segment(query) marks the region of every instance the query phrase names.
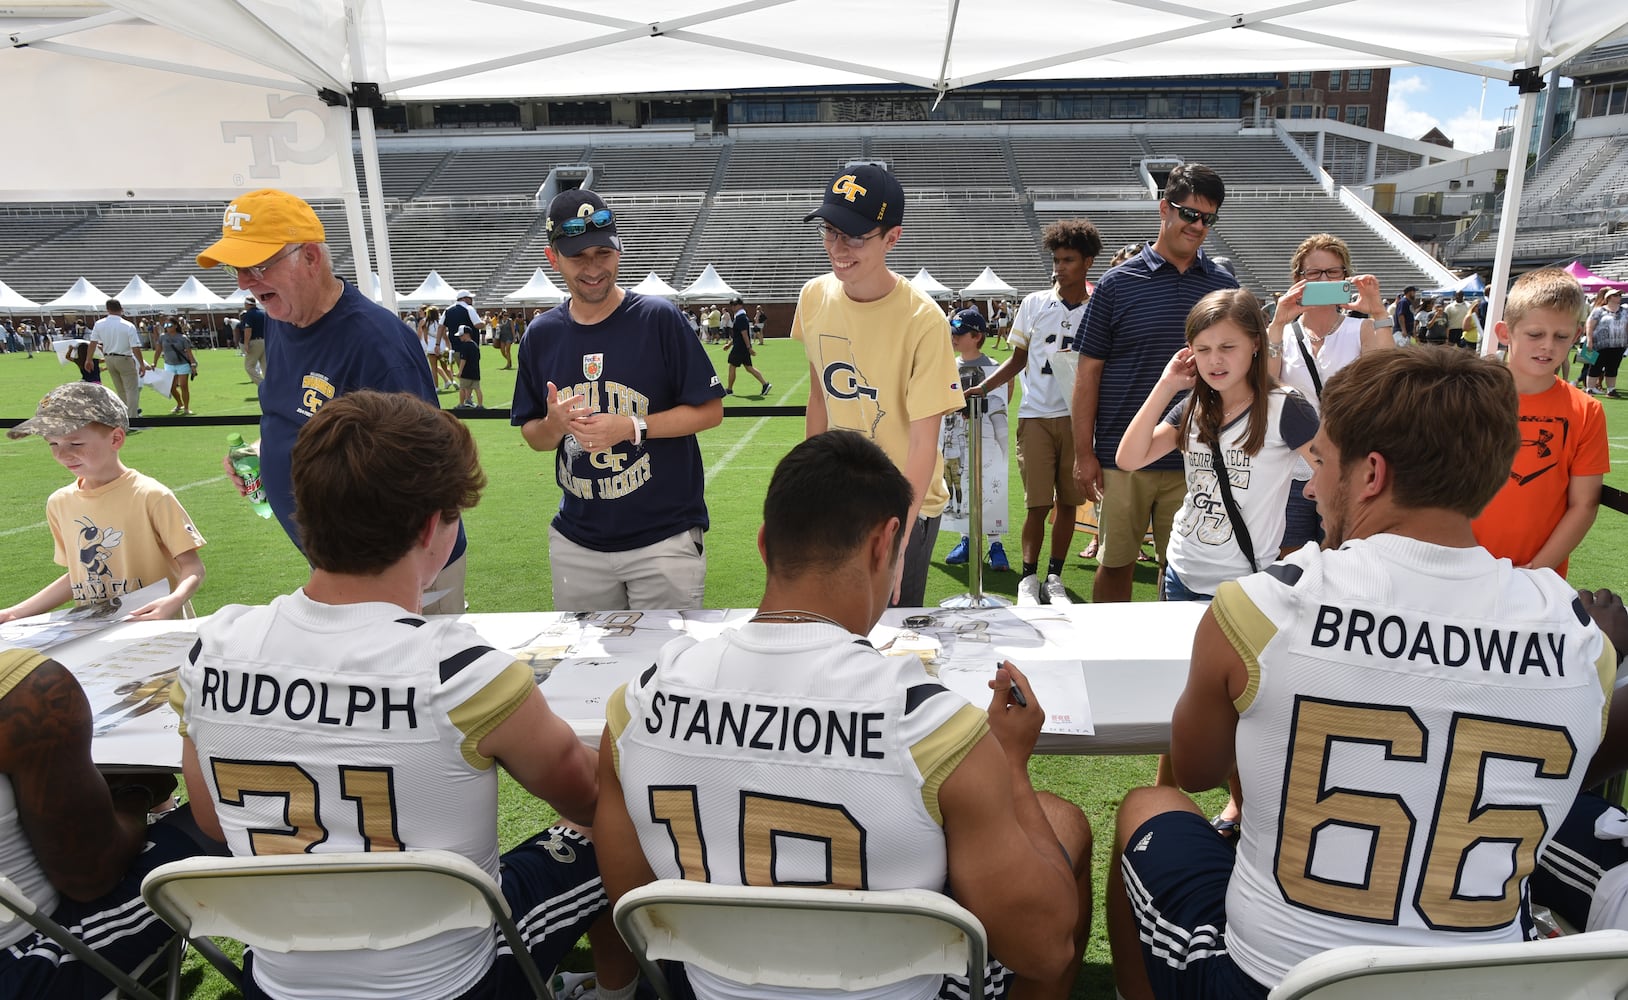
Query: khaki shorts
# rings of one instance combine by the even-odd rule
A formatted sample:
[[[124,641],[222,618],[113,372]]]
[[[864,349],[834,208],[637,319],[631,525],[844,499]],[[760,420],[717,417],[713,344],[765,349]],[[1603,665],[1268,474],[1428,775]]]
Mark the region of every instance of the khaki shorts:
[[[480,380],[459,377],[457,381],[459,390],[472,390],[480,387]]]
[[[1022,418],[1018,420],[1017,443],[1020,473],[1023,484],[1026,508],[1050,508],[1055,500],[1065,506],[1079,506],[1085,499],[1083,491],[1074,480],[1074,452],[1071,417],[1065,415],[1060,417]]]
[[[1179,470],[1130,472],[1104,468],[1103,473],[1103,494],[1099,523],[1099,565],[1110,568],[1118,568],[1135,562],[1150,520],[1155,540],[1155,552],[1160,564],[1164,563],[1174,517],[1181,507],[1186,491],[1185,473]]]

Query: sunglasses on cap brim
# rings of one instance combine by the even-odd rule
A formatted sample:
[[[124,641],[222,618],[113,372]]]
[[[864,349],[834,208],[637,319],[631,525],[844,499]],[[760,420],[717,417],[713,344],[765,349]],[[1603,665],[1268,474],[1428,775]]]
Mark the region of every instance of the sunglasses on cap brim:
[[[557,224],[552,239],[581,236],[587,232],[590,226],[597,229],[603,229],[613,224],[614,216],[611,210],[607,208],[598,210],[586,217],[571,217]]]

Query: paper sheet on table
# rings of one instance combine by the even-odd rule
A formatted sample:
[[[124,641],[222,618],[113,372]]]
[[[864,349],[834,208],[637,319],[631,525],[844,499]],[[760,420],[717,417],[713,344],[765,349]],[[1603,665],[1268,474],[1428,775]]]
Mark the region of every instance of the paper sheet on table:
[[[1032,690],[1047,714],[1042,733],[1069,735],[1094,735],[1095,731],[1084,675],[1084,663],[1079,660],[1028,660],[1008,658],[1028,679]],[[989,704],[992,694],[989,684],[996,670],[993,660],[980,664],[946,663],[938,671],[939,682],[981,708]]]
[[[56,646],[99,631],[126,618],[130,613],[171,593],[168,580],[161,580],[153,584],[109,601],[77,606],[0,624],[0,648],[27,648],[45,652]]]

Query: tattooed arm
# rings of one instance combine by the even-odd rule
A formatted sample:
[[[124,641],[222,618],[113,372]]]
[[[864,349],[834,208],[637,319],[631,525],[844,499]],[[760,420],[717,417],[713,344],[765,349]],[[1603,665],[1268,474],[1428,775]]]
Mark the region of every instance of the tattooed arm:
[[[46,659],[0,701],[0,768],[12,782],[22,826],[47,877],[62,894],[76,900],[92,900],[111,889],[143,846],[146,834],[146,813],[152,795],[113,794],[91,760],[92,713],[85,694],[71,674],[57,662]]]

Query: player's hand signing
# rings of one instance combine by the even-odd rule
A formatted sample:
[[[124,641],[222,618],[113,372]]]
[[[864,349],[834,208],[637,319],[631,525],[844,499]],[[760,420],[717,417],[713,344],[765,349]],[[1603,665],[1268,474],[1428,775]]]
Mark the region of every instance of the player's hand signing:
[[[1026,767],[1040,734],[1045,714],[1025,675],[1008,660],[999,664],[994,678],[989,682],[993,693],[988,711],[990,728],[1013,767]]]

